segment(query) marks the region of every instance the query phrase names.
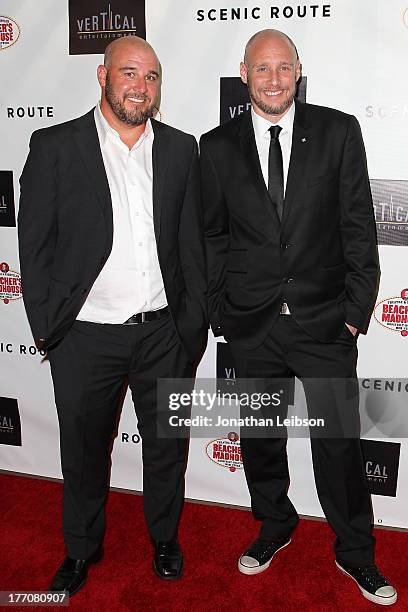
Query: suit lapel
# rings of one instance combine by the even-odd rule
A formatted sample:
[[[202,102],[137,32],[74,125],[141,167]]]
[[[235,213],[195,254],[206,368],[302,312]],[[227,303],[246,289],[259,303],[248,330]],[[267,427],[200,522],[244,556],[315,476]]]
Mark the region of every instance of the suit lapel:
[[[111,196],[94,119],[94,110],[91,111],[76,121],[74,125],[74,139],[91,180],[104,216],[111,233],[113,232],[113,222]],[[169,140],[164,125],[152,119],[152,124],[154,135],[152,158],[153,172],[153,214],[156,239],[158,241],[160,233],[160,224],[165,180],[169,157]]]
[[[250,177],[252,178],[259,197],[260,202],[264,205],[268,212],[272,210],[275,218],[278,224],[280,223],[278,215],[275,207],[272,203],[264,179],[260,163],[250,111],[243,115],[240,133],[240,144],[249,172]]]
[[[166,130],[166,126],[153,119],[151,120],[154,134],[152,157],[153,171],[153,214],[156,242],[158,243],[160,235],[161,217],[163,205],[165,181],[169,159],[170,144],[168,134]]]
[[[108,227],[111,233],[113,232],[113,225],[111,195],[104,165],[97,131],[94,119],[94,110],[91,111],[76,121],[74,125],[74,138],[85,167],[89,175]]]
[[[287,179],[282,220],[282,228],[288,217],[295,193],[298,191],[306,172],[306,166],[309,150],[309,135],[307,123],[307,111],[305,105],[296,101],[296,105],[293,130],[291,153]]]

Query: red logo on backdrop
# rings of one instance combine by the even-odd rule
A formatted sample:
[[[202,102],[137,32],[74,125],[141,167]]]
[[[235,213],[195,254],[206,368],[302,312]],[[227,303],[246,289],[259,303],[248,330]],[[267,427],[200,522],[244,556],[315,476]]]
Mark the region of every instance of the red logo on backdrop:
[[[239,439],[239,435],[235,432],[230,432],[227,437],[214,440],[208,443],[206,447],[206,454],[211,460],[220,466],[229,469],[230,472],[234,472],[238,469],[242,469],[243,467],[240,444]]]
[[[408,288],[403,288],[400,293],[400,296],[390,297],[380,302],[375,308],[374,315],[377,322],[391,331],[399,332],[402,337],[408,337]]]
[[[18,39],[20,35],[20,29],[17,23],[12,19],[8,17],[4,16],[0,16],[0,50],[3,50],[13,45]]]
[[[0,262],[0,300],[7,304],[12,300],[18,299],[22,297],[21,282],[21,277],[19,273],[15,271],[11,270],[8,263],[3,261],[4,262]]]

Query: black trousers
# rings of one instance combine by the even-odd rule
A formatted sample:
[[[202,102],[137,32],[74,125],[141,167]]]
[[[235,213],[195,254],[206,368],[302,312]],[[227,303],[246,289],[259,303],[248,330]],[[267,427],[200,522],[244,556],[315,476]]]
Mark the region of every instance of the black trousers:
[[[371,533],[372,508],[364,467],[359,437],[337,437],[327,438],[311,437],[311,445],[314,474],[318,496],[324,513],[336,536],[334,547],[337,560],[354,565],[371,564],[374,557],[374,539]],[[334,343],[322,343],[310,337],[301,329],[291,315],[281,315],[269,336],[261,346],[252,350],[238,349],[231,343],[237,378],[284,378],[296,376],[304,381],[304,388],[310,418],[314,413],[313,408],[319,401],[319,393],[329,381],[313,381],[305,379],[341,378],[356,379],[357,348],[355,339],[346,327]],[[288,496],[289,476],[286,448],[287,438],[246,438],[240,439],[245,473],[250,493],[253,513],[256,519],[262,521],[261,536],[275,539],[288,538],[299,520],[296,511]],[[358,403],[354,407],[358,413]]]
[[[118,406],[127,380],[131,390],[142,441],[144,510],[150,536],[155,540],[169,540],[176,537],[184,496],[184,475],[186,459],[187,441],[183,439],[158,439],[156,433],[156,378],[191,378],[193,368],[176,334],[171,318],[167,315],[159,320],[132,326],[99,324],[77,321],[60,344],[49,352],[60,430],[61,460],[64,483],[63,508],[63,531],[68,556],[83,559],[89,558],[102,542],[105,528],[105,503],[109,482],[111,441],[116,424]]]

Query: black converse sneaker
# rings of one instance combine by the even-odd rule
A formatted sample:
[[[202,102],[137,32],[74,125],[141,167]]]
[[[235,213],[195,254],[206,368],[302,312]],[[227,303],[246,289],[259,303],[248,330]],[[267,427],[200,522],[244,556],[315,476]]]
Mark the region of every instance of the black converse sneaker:
[[[277,541],[274,541],[270,539],[258,538],[251,545],[241,556],[238,562],[238,567],[239,571],[247,575],[253,575],[258,574],[264,571],[269,567],[274,556],[277,552],[288,545],[291,541],[290,539]]]
[[[364,597],[372,602],[382,605],[393,605],[397,600],[397,591],[380,573],[376,565],[370,565],[358,567],[354,567],[335,561],[336,565],[340,571],[354,580],[357,584]]]

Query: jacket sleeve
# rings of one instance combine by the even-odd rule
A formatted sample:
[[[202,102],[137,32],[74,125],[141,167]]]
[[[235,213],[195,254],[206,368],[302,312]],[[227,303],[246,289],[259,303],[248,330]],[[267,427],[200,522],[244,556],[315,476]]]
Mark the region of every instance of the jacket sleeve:
[[[204,228],[207,268],[209,310],[211,327],[215,336],[223,335],[220,319],[220,306],[224,295],[227,260],[230,240],[228,208],[217,172],[215,163],[211,155],[209,145],[205,136],[200,140],[200,157],[202,192],[203,196]]]
[[[342,160],[340,170],[340,190],[341,228],[342,247],[346,264],[346,298],[345,302],[346,312],[346,323],[351,324],[363,332],[367,329],[377,294],[380,274],[374,214],[364,147],[360,127],[356,118],[351,116],[344,144]]]
[[[203,349],[206,340],[208,327],[207,296],[207,289],[205,255],[203,232],[203,224],[197,142],[192,138],[192,145],[189,169],[182,207],[179,230],[179,248],[182,271],[186,286],[187,304],[189,319],[193,324],[197,334],[201,335]]]
[[[19,251],[22,282],[23,298],[28,318],[35,340],[47,338],[47,306],[49,286],[57,234],[56,210],[57,188],[53,167],[46,149],[44,135],[38,132],[34,132],[30,141],[30,150],[20,180],[20,196],[18,222]]]

